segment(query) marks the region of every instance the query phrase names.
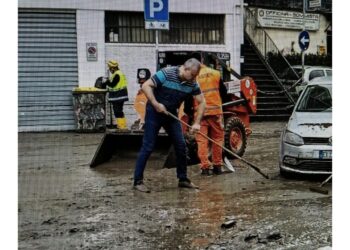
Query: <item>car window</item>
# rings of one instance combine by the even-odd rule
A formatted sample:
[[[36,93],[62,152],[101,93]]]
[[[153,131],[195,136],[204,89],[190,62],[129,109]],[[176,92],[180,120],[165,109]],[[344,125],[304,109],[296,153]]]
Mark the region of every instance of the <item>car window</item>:
[[[326,70],[327,76],[332,76],[332,70]]]
[[[327,111],[331,111],[332,109],[332,97],[330,89],[329,89],[325,87],[316,85],[312,85],[305,89],[305,90],[301,98],[297,108],[297,111],[302,112],[312,112]]]
[[[314,70],[310,72],[309,79],[310,81],[315,78],[317,77],[321,77],[325,76],[324,71],[322,70]]]

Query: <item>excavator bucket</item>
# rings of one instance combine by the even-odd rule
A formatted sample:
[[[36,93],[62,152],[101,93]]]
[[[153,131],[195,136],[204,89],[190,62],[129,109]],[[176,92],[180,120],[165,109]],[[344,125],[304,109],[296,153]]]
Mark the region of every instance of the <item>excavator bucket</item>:
[[[90,164],[92,168],[109,161],[117,161],[123,159],[136,159],[142,144],[143,134],[142,132],[129,131],[125,132],[119,131],[107,131],[103,137],[94,155]],[[164,161],[166,158],[170,148],[171,142],[169,138],[166,133],[160,133],[158,136],[156,145],[151,157],[157,157],[157,159]]]

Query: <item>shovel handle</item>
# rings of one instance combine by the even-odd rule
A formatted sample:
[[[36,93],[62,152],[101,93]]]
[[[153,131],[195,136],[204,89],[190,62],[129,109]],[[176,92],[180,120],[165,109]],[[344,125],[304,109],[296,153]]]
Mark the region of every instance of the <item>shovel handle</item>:
[[[324,186],[332,177],[332,173],[328,178],[321,183],[320,187]]]

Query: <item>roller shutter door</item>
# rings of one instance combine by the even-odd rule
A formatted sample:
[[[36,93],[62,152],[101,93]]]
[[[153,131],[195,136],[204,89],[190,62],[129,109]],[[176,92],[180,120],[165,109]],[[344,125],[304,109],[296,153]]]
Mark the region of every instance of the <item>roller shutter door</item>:
[[[20,9],[18,15],[18,113],[18,118],[19,132],[38,131],[62,131],[75,129],[74,112],[72,105],[72,89],[78,85],[77,37],[76,32],[76,16],[75,12],[59,11],[53,11]]]

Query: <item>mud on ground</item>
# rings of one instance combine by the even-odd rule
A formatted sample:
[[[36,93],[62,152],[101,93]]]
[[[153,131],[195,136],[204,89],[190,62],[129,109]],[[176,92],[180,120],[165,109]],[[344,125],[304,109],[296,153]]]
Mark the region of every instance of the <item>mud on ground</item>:
[[[153,189],[150,194],[138,193],[132,190],[132,176],[135,159],[115,160],[93,169],[88,166],[103,134],[53,133],[19,133],[19,154],[18,229],[19,249],[316,249],[320,247],[332,245],[332,206],[331,183],[325,187],[330,191],[328,195],[311,192],[308,187],[319,185],[319,181],[303,179],[287,179],[280,177],[278,166],[278,148],[281,130],[286,124],[282,122],[252,123],[253,133],[249,140],[245,158],[259,166],[272,180],[267,180],[250,168],[235,159],[236,172],[218,176],[202,177],[197,166],[192,166],[188,169],[191,180],[200,186],[200,190],[178,190],[175,169],[162,169],[162,157],[153,157],[146,168],[145,175],[146,183]],[[228,222],[227,228],[222,227],[223,222]]]

